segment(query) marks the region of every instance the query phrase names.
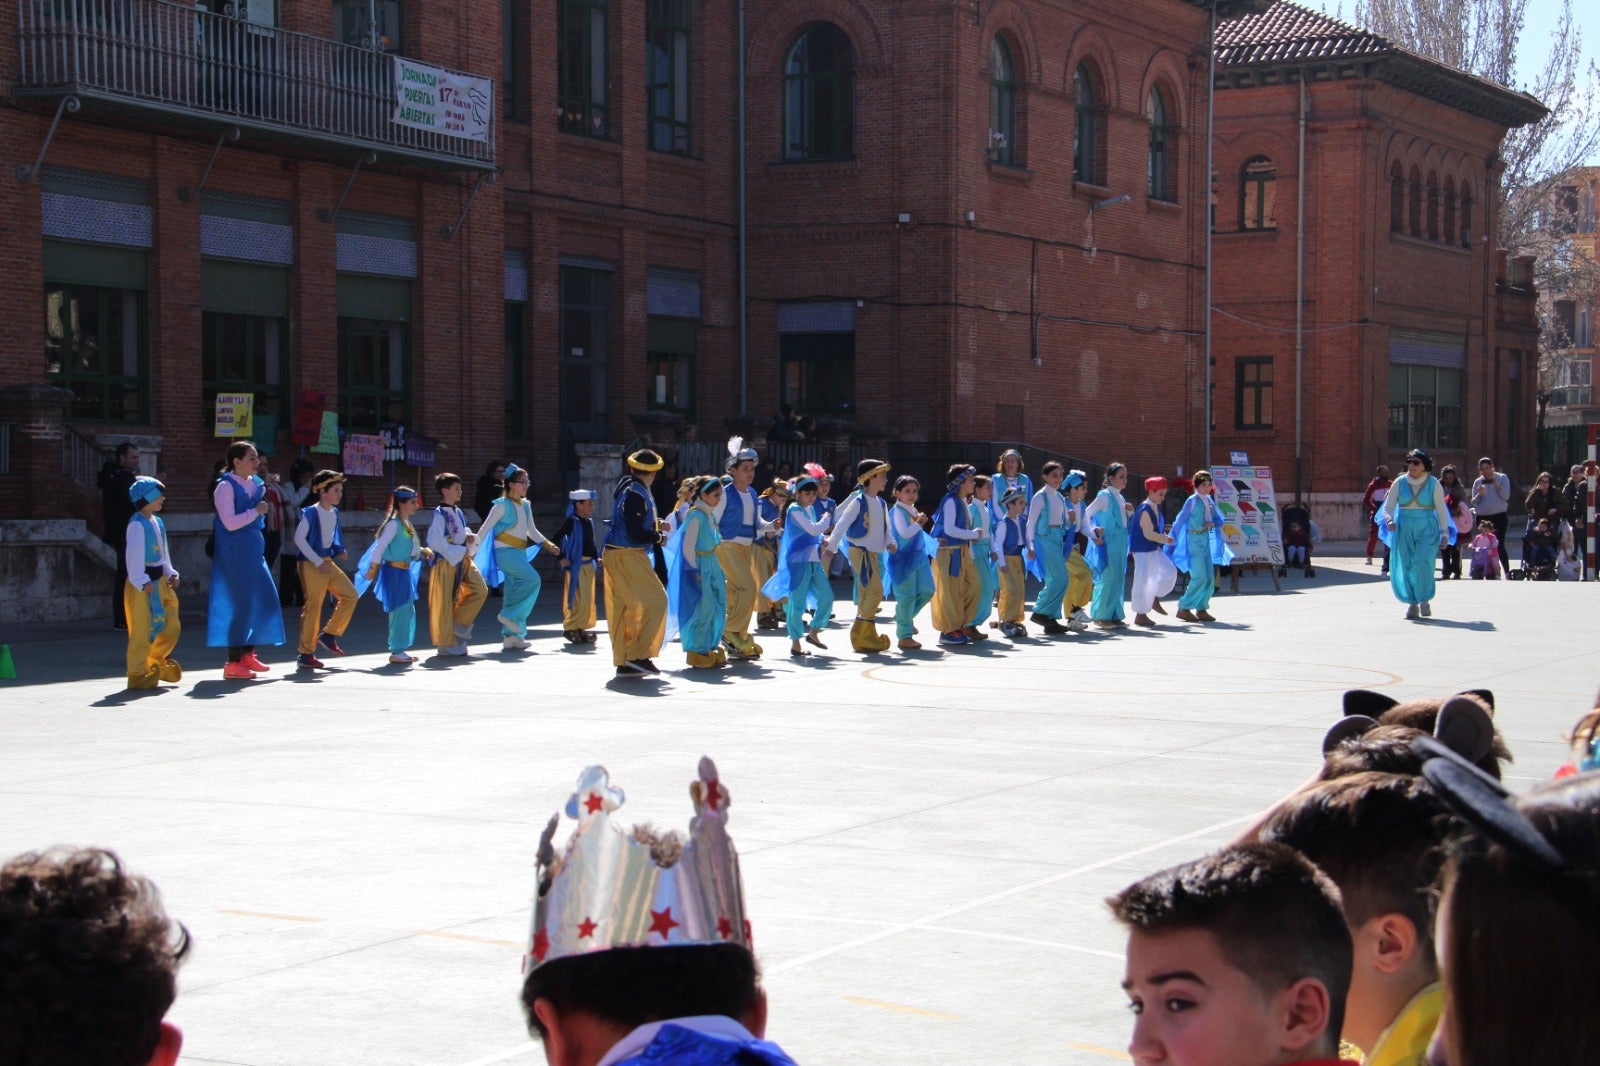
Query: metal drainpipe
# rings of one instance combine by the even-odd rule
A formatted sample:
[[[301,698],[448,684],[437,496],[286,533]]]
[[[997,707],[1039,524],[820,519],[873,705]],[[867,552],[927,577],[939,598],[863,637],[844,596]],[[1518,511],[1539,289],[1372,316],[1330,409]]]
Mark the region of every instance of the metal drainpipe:
[[[744,0],[739,0],[737,10],[738,61],[737,66],[737,196],[739,327],[738,339],[739,359],[739,415],[743,418],[748,412],[748,357],[747,350],[748,328],[746,200],[747,193],[746,154],[746,63],[745,8]]]
[[[1295,360],[1295,498],[1297,504],[1302,504],[1303,466],[1303,368],[1304,346],[1303,317],[1305,250],[1305,162],[1308,100],[1304,68],[1299,79],[1298,159],[1297,170],[1297,230]]]
[[[1203,222],[1205,229],[1205,269],[1203,323],[1204,341],[1204,456],[1208,469],[1212,464],[1213,387],[1211,314],[1213,295],[1213,225],[1211,200],[1214,193],[1212,185],[1214,169],[1214,122],[1217,0],[1212,0],[1210,11],[1209,53],[1207,95],[1206,177],[1207,192]]]

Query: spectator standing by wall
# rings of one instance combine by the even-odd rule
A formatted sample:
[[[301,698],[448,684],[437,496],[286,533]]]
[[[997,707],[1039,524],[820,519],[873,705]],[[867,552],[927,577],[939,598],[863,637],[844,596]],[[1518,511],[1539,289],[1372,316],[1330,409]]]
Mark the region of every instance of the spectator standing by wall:
[[[124,442],[116,448],[114,457],[104,463],[98,475],[98,484],[102,497],[104,543],[113,550],[117,561],[111,592],[112,622],[114,628],[124,631],[127,627],[123,597],[123,587],[128,579],[125,558],[127,524],[135,513],[128,494],[140,469],[140,452],[137,446],[129,442]]]
[[[1526,540],[1533,535],[1539,521],[1547,521],[1552,534],[1556,533],[1563,503],[1560,491],[1556,488],[1552,475],[1547,472],[1541,472],[1524,500],[1526,515],[1524,562],[1526,566]]]
[[[1575,464],[1570,469],[1569,481],[1562,487],[1563,515],[1572,526],[1575,551],[1580,562],[1586,557],[1586,546],[1588,533],[1587,496],[1587,484],[1581,464]]]
[[[1480,519],[1488,519],[1493,526],[1498,542],[1498,551],[1502,571],[1509,571],[1509,560],[1506,542],[1509,503],[1512,497],[1512,487],[1508,476],[1496,470],[1494,460],[1486,455],[1478,463],[1479,475],[1473,483],[1471,500],[1475,515]]]
[[[1363,499],[1363,509],[1369,521],[1369,534],[1366,546],[1366,564],[1370,565],[1373,559],[1374,552],[1380,548],[1376,521],[1377,512],[1381,507],[1392,483],[1387,465],[1378,465],[1374,476],[1367,485]],[[1383,571],[1388,572],[1387,548],[1384,548]]]

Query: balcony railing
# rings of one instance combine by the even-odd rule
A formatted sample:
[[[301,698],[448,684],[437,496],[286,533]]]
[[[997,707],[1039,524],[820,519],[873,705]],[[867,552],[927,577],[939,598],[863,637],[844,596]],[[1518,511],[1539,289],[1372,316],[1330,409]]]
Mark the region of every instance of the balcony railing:
[[[166,0],[19,0],[20,95],[68,96],[181,117],[334,147],[365,149],[414,161],[490,170],[495,160],[492,117],[487,140],[479,141],[396,123],[394,57],[307,34],[276,29]]]

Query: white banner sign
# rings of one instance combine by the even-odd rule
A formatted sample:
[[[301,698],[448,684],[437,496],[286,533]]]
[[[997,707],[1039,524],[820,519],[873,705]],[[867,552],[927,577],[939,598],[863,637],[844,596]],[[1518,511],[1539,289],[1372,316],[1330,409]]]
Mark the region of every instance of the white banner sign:
[[[489,79],[470,77],[416,62],[405,57],[394,56],[396,104],[393,120],[396,124],[487,143],[493,114],[493,84]]]
[[[1235,562],[1241,564],[1262,563],[1280,566],[1285,562],[1281,529],[1271,470],[1267,467],[1227,466],[1212,468],[1217,506],[1223,522],[1224,538],[1235,554]]]

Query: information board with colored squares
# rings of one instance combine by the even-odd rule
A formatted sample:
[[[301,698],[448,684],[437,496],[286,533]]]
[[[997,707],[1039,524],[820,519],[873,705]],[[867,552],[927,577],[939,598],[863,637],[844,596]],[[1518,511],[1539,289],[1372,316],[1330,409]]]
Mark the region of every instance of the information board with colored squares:
[[[1222,520],[1225,539],[1235,555],[1235,563],[1283,565],[1284,557],[1279,511],[1270,468],[1245,466],[1212,467],[1217,507]]]

